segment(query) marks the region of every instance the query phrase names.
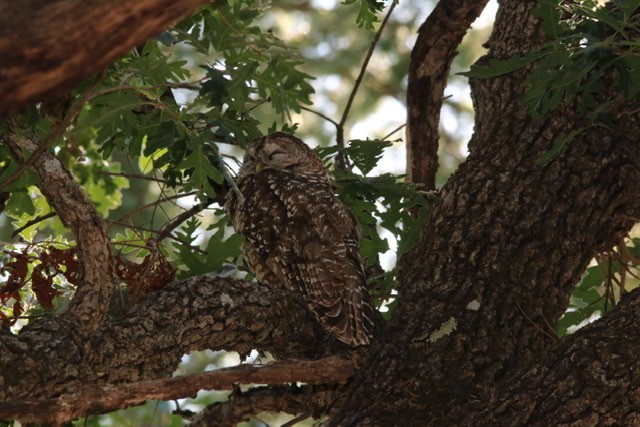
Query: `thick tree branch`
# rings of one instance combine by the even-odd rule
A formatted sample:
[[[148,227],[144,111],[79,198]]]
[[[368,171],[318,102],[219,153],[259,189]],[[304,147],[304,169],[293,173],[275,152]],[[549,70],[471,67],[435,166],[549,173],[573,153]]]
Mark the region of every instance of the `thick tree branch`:
[[[59,318],[43,319],[25,327],[19,335],[3,334],[0,340],[0,365],[12,368],[0,370],[0,400],[49,398],[76,390],[86,384],[115,384],[171,376],[184,353],[205,349],[237,351],[243,356],[253,349],[270,352],[280,359],[313,358],[347,352],[349,348],[325,333],[302,307],[285,301],[262,285],[236,280],[202,276],[173,284],[153,293],[118,319],[109,320],[87,340],[80,339]]]
[[[195,396],[199,390],[232,390],[236,384],[278,384],[302,382],[308,384],[337,384],[346,382],[355,370],[355,365],[353,361],[333,356],[313,361],[303,360],[277,361],[264,365],[241,365],[192,375],[116,385],[96,385],[84,386],[72,393],[62,395],[54,399],[11,401],[0,403],[0,419],[18,420],[23,423],[64,423],[80,417],[107,412],[140,404],[147,400],[170,400]],[[271,404],[261,410],[272,410]]]
[[[37,102],[52,100],[67,92],[80,81],[104,69],[107,65],[133,47],[139,45],[190,13],[208,0],[83,0],[25,0],[20,2],[0,0],[0,93],[4,94],[0,107],[0,116],[16,112]],[[24,46],[20,50],[15,46]]]
[[[113,270],[113,263],[104,219],[97,211],[82,188],[76,182],[65,166],[50,152],[43,151],[33,162],[33,168],[39,176],[42,183],[39,187],[50,205],[64,224],[68,226],[77,238],[80,284],[76,291],[68,314],[78,320],[79,335],[84,335],[96,330],[104,320],[111,296],[117,285],[117,280]],[[33,137],[21,136],[15,128],[4,135],[4,140],[15,158],[22,160],[23,153],[35,153],[43,143]]]
[[[426,190],[435,190],[435,178],[438,166],[439,122],[442,101],[451,63],[457,53],[457,49],[472,22],[480,15],[488,0],[474,1],[462,0],[440,1],[420,28],[418,37],[412,52],[408,75],[407,106],[408,118],[406,135],[407,139],[407,171],[411,182],[422,184]]]
[[[463,425],[495,425],[497,419],[501,425],[637,425],[640,418],[640,365],[636,352],[640,345],[640,322],[637,317],[640,312],[640,290],[635,290],[603,318],[563,339],[520,375],[513,375],[496,390],[478,397],[478,406],[485,406],[482,411],[470,415]],[[544,391],[544,399],[540,399],[540,391]]]

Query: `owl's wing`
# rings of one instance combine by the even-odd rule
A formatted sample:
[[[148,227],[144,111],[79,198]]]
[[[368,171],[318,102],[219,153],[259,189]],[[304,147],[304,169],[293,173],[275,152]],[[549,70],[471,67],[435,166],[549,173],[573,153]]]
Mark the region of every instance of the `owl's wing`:
[[[287,212],[296,211],[295,216],[289,218],[283,233],[279,237],[282,250],[268,260],[272,270],[282,277],[285,284],[290,290],[299,292],[304,303],[323,326],[335,337],[352,346],[368,344],[373,327],[373,311],[369,302],[365,277],[358,250],[358,233],[357,224],[350,212],[330,191],[315,192],[301,191],[296,193],[295,209],[289,208]]]

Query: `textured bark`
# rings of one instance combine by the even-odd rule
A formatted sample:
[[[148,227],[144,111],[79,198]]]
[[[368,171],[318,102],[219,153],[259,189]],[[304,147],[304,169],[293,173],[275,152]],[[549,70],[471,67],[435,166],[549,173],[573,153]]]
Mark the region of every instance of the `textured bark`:
[[[196,350],[208,349],[237,351],[244,357],[254,348],[271,352],[281,358],[307,358],[343,352],[346,346],[330,338],[317,327],[308,313],[296,305],[283,305],[266,287],[241,281],[206,277],[199,277],[171,285],[149,296],[147,300],[133,307],[120,318],[108,320],[102,327],[87,339],[80,338],[71,324],[62,318],[51,318],[30,324],[18,335],[2,333],[0,344],[0,400],[48,398],[73,391],[86,384],[113,384],[170,376],[179,364],[183,354]]]
[[[45,185],[41,185],[41,190],[50,205],[57,213],[62,222],[73,232],[77,240],[79,272],[79,283],[67,315],[71,316],[79,335],[86,335],[96,330],[102,323],[106,315],[109,303],[118,283],[114,270],[114,263],[111,256],[110,242],[105,222],[80,186],[59,159],[52,154],[39,149],[46,146],[48,141],[36,142],[36,138],[19,136],[16,132],[7,132],[4,136],[4,140],[14,157],[23,163],[22,152],[31,153],[33,168]]]
[[[92,385],[84,386],[73,392],[54,399],[13,401],[0,403],[0,419],[16,419],[23,423],[46,422],[64,423],[70,420],[95,414],[105,413],[122,408],[141,404],[148,400],[170,400],[196,396],[199,390],[231,390],[238,384],[276,384],[301,382],[306,384],[345,383],[353,373],[355,367],[353,361],[334,356],[313,361],[302,360],[277,361],[263,365],[245,364],[186,376],[174,377],[116,385]],[[260,407],[254,414],[272,407]]]
[[[408,111],[406,139],[407,153],[407,171],[410,182],[422,184],[426,190],[435,190],[435,179],[438,166],[439,122],[442,101],[451,63],[457,53],[457,48],[472,22],[478,17],[488,1],[455,0],[438,2],[434,10],[420,28],[412,54],[409,68],[407,98],[407,107]]]
[[[477,112],[476,131],[470,145],[470,156],[443,188],[441,204],[435,208],[415,249],[403,260],[399,302],[384,339],[375,342],[365,367],[360,370],[332,423],[339,425],[448,425],[460,423],[475,401],[487,399],[486,392],[554,344],[552,327],[564,311],[572,288],[594,255],[618,242],[640,215],[640,169],[627,153],[637,151],[630,135],[638,134],[638,111],[627,105],[610,131],[600,130],[582,135],[548,163],[539,163],[540,155],[550,148],[552,139],[577,127],[575,115],[563,111],[542,121],[532,121],[519,101],[523,92],[523,72],[472,83]],[[529,14],[537,1],[503,1],[489,45],[491,56],[504,57],[526,51],[541,40],[536,20]],[[500,424],[513,425],[508,418],[495,418]],[[536,390],[538,398],[554,389]],[[515,404],[507,396],[503,405]]]
[[[130,49],[142,43],[193,11],[207,0],[48,0],[26,0],[17,2],[12,0],[0,0],[0,93],[4,94],[0,107],[0,116],[16,112],[36,102],[50,101],[64,94],[81,80],[101,71],[110,63]]]
[[[470,413],[464,425],[494,425],[498,424],[542,426],[566,424],[592,426],[622,425],[635,426],[640,424],[640,370],[638,366],[637,350],[640,346],[640,323],[637,318],[640,311],[640,290],[627,296],[617,307],[601,320],[582,329],[573,335],[559,342],[521,375],[514,375],[502,384],[485,402],[486,406],[481,412]]]

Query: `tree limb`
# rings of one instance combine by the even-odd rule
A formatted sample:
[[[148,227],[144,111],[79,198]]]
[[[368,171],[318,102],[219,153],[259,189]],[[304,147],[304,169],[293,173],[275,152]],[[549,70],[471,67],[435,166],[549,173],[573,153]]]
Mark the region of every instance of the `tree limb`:
[[[199,390],[231,390],[237,384],[277,384],[301,382],[311,384],[345,383],[355,370],[355,365],[353,361],[334,356],[312,361],[304,360],[276,361],[262,366],[250,365],[241,365],[192,375],[115,385],[94,385],[84,386],[72,393],[65,394],[54,399],[10,401],[0,403],[0,419],[18,420],[23,423],[64,423],[80,417],[107,412],[141,404],[148,400],[169,400],[195,396]],[[270,405],[263,409],[272,409]]]
[[[60,160],[50,152],[44,151],[33,161],[32,167],[40,177],[40,181],[47,185],[38,185],[49,204],[65,225],[69,227],[77,239],[80,280],[70,307],[68,314],[78,321],[79,335],[85,335],[96,330],[105,318],[109,302],[117,284],[117,280],[113,270],[113,262],[104,218],[99,214],[87,195]],[[15,158],[22,160],[22,152],[35,153],[44,143],[36,140],[35,136],[21,136],[15,127],[4,135],[4,140]]]
[[[14,113],[37,102],[54,99],[69,91],[78,82],[100,71],[131,48],[143,43],[183,17],[191,13],[208,0],[85,0],[25,0],[18,3],[11,0],[0,0],[0,93],[4,94],[0,107],[0,117]],[[16,50],[16,46],[28,46],[28,48]]]
[[[640,419],[640,367],[637,356],[637,350],[640,346],[640,323],[637,318],[640,311],[640,290],[636,289],[604,317],[561,340],[532,365],[518,374],[510,376],[498,388],[478,397],[477,406],[483,409],[469,416],[461,425],[558,425],[562,424],[585,425],[637,425]],[[539,398],[544,390],[544,399]]]
[[[457,53],[457,49],[472,22],[478,17],[488,1],[453,0],[455,1],[440,1],[426,20],[421,26],[411,57],[408,79],[407,100],[408,121],[407,126],[407,171],[411,182],[423,184],[425,190],[435,190],[435,178],[438,166],[439,121],[443,97],[450,66]]]
[[[196,350],[206,349],[236,351],[243,355],[247,354],[253,349],[270,352],[280,359],[317,358],[332,354],[346,353],[349,348],[325,333],[306,310],[294,303],[290,303],[261,284],[209,276],[201,276],[172,284],[151,294],[144,300],[116,319],[108,319],[103,326],[87,339],[78,338],[73,328],[68,327],[60,317],[46,318],[30,323],[17,335],[0,331],[0,366],[12,368],[0,370],[0,400],[43,399],[77,390],[85,384],[115,384],[169,376],[174,372],[184,354]]]

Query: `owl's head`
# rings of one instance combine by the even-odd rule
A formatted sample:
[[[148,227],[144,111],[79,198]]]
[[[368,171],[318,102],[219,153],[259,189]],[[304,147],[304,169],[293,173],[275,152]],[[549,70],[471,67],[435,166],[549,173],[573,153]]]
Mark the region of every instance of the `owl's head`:
[[[279,170],[288,171],[294,173],[316,173],[320,172],[324,173],[324,166],[320,157],[302,141],[292,135],[281,132],[277,132],[270,135],[259,138],[253,141],[247,146],[240,174],[245,175],[259,172],[263,170]]]

